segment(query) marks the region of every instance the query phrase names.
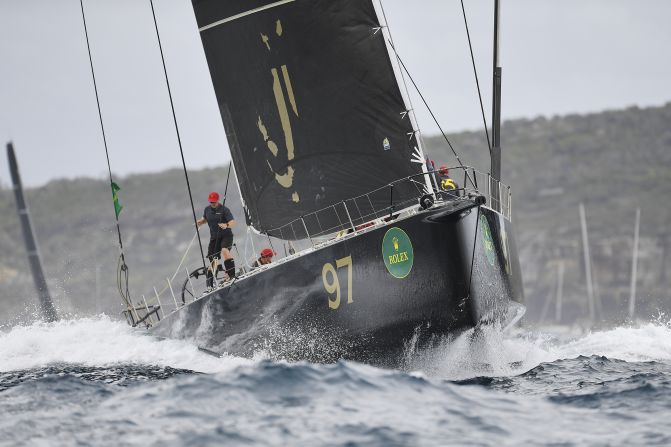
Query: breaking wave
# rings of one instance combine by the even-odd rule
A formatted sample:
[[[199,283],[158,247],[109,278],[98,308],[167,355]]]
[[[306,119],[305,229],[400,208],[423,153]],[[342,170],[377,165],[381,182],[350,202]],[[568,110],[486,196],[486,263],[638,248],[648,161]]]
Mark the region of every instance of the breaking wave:
[[[600,356],[632,362],[644,362],[648,361],[671,362],[671,324],[658,321],[634,326],[619,327],[572,337],[559,337],[550,333],[518,330],[504,336],[494,327],[466,331],[458,337],[448,337],[435,341],[430,348],[418,349],[411,346],[407,349],[404,370],[443,379],[458,380],[478,376],[509,376],[523,373],[541,364],[584,356]],[[242,365],[255,364],[263,358],[262,351],[256,359],[245,359],[233,356],[217,358],[199,351],[197,347],[187,341],[156,338],[139,329],[132,329],[124,323],[103,315],[96,317],[75,319],[13,327],[0,334],[0,371],[24,370],[58,364],[73,364],[91,367],[129,364],[162,366],[204,373],[223,372]]]
[[[430,349],[407,348],[405,370],[388,370],[346,361],[328,365],[210,356],[186,341],[160,339],[102,316],[13,327],[0,333],[0,413],[0,439],[11,445],[70,445],[74,443],[113,446],[122,445],[538,445],[669,445],[671,433],[666,416],[671,408],[671,330],[668,324],[656,322],[568,337],[522,330],[503,336],[492,328],[470,331],[456,338],[437,340]]]
[[[26,326],[15,326],[4,333],[0,333],[0,371],[24,370],[58,364],[73,364],[91,367],[98,366],[102,367],[123,364],[152,365],[165,366],[205,373],[214,373],[228,370],[254,361],[231,356],[226,356],[220,359],[206,354],[198,350],[197,346],[184,341],[157,338],[149,335],[142,330],[129,327],[125,322],[115,321],[103,315],[98,317],[59,321],[54,323],[36,323]]]
[[[558,335],[550,332],[517,330],[505,335],[497,328],[493,326],[469,330],[457,337],[448,337],[435,341],[432,346],[421,350],[409,347],[406,353],[406,369],[422,371],[432,376],[453,380],[459,380],[479,376],[514,376],[525,372],[543,363],[548,363],[563,359],[570,359],[580,357],[600,356],[632,362],[644,362],[648,361],[671,362],[671,322],[654,321],[634,326],[626,326],[574,336]]]

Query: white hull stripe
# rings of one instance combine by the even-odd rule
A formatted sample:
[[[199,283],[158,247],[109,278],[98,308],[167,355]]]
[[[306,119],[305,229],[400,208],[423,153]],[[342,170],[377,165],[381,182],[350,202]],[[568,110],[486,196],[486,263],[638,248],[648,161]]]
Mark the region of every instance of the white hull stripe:
[[[269,9],[289,3],[296,1],[294,0],[282,0],[273,3],[244,12],[235,15],[215,22],[211,24],[199,28],[200,33],[204,31],[222,24],[230,22],[246,16],[254,14],[261,11]]]

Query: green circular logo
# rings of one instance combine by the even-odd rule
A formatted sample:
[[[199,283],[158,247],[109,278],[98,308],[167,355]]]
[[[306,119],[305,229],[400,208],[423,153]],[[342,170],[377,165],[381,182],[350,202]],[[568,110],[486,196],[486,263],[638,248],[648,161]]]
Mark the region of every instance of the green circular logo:
[[[395,227],[391,227],[385,234],[382,244],[382,254],[386,268],[393,277],[401,279],[406,277],[412,269],[414,256],[413,247],[409,237],[402,229]]]
[[[486,218],[483,214],[480,217],[480,224],[485,254],[490,265],[493,266],[495,265],[496,257],[495,249],[491,231],[490,227]]]

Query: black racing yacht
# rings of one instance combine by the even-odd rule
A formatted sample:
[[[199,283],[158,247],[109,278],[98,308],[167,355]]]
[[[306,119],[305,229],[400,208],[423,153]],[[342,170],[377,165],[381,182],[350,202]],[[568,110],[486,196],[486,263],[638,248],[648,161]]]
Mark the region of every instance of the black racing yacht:
[[[128,305],[125,314],[131,326],[146,325],[155,335],[191,340],[210,353],[250,356],[261,350],[277,358],[330,362],[341,358],[392,365],[411,340],[420,344],[485,324],[511,325],[524,314],[522,282],[511,216],[511,189],[500,182],[499,107],[500,69],[495,70],[495,98],[491,173],[482,173],[462,164],[435,172],[427,163],[409,102],[400,87],[401,67],[389,36],[380,4],[369,0],[192,0],[193,6],[227,138],[248,224],[259,235],[303,247],[274,262],[240,274],[207,293],[189,293],[169,312],[156,301]],[[187,290],[205,279],[193,277],[184,283]],[[457,188],[444,188],[447,174]]]

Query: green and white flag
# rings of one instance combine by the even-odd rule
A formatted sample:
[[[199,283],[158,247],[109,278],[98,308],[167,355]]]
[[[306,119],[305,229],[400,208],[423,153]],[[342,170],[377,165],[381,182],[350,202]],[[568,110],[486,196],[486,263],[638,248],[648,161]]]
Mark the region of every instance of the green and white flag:
[[[116,218],[118,219],[120,213],[123,207],[119,202],[118,193],[121,189],[115,182],[111,182],[111,186],[113,194],[113,201],[115,210]]]

